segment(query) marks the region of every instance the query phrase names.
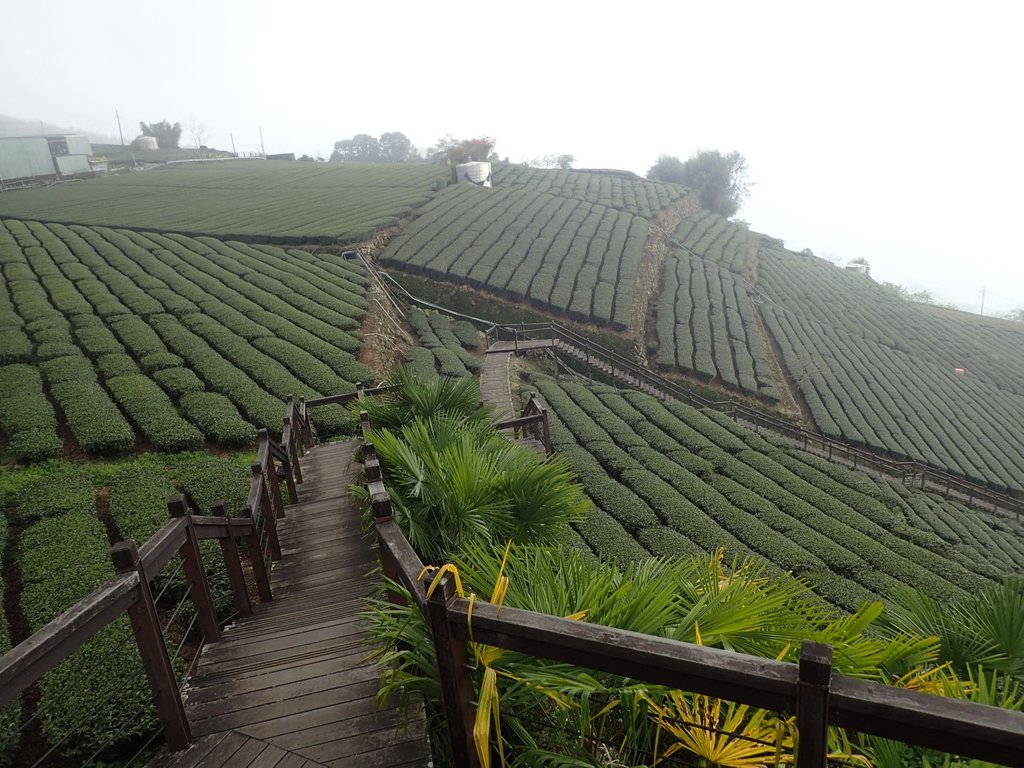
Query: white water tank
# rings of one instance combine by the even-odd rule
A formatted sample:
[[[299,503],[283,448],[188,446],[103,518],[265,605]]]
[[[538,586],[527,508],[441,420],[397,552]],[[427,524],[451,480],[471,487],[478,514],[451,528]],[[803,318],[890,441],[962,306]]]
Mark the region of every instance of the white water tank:
[[[487,162],[469,162],[456,165],[456,174],[458,183],[471,183],[477,186],[484,187],[491,187],[491,163]]]

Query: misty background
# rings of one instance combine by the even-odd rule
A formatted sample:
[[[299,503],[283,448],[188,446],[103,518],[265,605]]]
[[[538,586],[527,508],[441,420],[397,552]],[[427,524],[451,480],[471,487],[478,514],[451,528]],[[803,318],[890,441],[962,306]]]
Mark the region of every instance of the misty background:
[[[215,148],[258,152],[262,127],[266,151],[329,156],[335,142],[362,133],[403,132],[421,151],[444,137],[494,136],[497,154],[517,163],[562,152],[576,156],[576,167],[625,168],[643,175],[662,153],[685,158],[700,147],[744,154],[754,186],[738,217],[797,249],[842,262],[866,257],[874,279],[899,283],[977,313],[985,289],[985,315],[1024,304],[1024,262],[1016,230],[1024,163],[1019,85],[1024,56],[1017,40],[1024,12],[1012,3],[774,3],[508,3],[208,2],[189,0],[155,6],[113,1],[39,3],[7,0],[1,13],[7,33],[0,51],[0,114],[85,130],[99,140],[118,140],[117,109],[127,142],[139,134],[139,121],[182,122],[182,147],[192,143],[190,126],[203,126],[201,142]]]

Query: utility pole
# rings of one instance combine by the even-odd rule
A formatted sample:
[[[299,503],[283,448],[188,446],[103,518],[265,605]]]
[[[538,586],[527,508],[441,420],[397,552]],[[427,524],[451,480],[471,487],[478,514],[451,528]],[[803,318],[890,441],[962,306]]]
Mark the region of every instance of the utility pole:
[[[115,109],[115,115],[117,122],[119,132],[120,140],[121,145],[124,146],[123,132],[119,116],[119,113],[117,109]]]
[[[265,161],[266,159],[266,155],[264,141],[261,126],[258,126],[261,143],[260,145],[261,149],[261,153]]]
[[[981,290],[981,308],[980,313],[983,317],[984,313],[984,306],[985,300],[986,286],[983,286]]]
[[[237,152],[235,147],[235,143],[233,137],[233,133],[229,133],[230,138],[232,147],[232,152],[237,158]]]

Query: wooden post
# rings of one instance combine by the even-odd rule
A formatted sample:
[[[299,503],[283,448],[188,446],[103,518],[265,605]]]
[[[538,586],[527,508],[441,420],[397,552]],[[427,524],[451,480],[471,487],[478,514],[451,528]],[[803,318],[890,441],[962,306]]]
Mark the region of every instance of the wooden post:
[[[215,609],[200,551],[197,537],[188,511],[187,500],[181,494],[168,498],[167,507],[171,517],[184,519],[186,526],[186,539],[179,552],[183,562],[183,570],[190,585],[190,598],[196,610],[198,625],[207,642],[215,642],[220,639],[220,632]]]
[[[302,446],[303,452],[312,447],[313,443],[312,433],[309,422],[305,396],[300,396],[298,412],[302,438]]]
[[[546,409],[542,409],[542,418],[544,438],[545,451],[547,455],[553,454],[553,450],[548,413]]]
[[[268,465],[265,469],[273,503],[275,516],[279,518],[285,516],[285,507],[277,474],[273,456],[269,449],[269,436],[266,429],[261,429],[258,433],[261,445],[265,442],[268,444],[266,453]]]
[[[268,537],[271,549],[271,558],[275,561],[280,560],[282,555],[278,535],[276,523],[276,517],[272,508],[264,478],[264,473],[260,463],[254,463],[250,466],[253,477],[259,477],[262,486],[262,491],[260,495],[260,508],[259,513],[262,521],[268,532]]]
[[[228,514],[225,502],[219,502],[212,507],[213,515],[224,517],[227,522],[228,536],[218,539],[221,549],[227,575],[232,591],[233,603],[236,613],[241,617],[247,617],[252,615],[252,607],[245,581],[235,535],[232,529],[232,521]]]
[[[454,637],[447,619],[447,605],[454,596],[454,579],[450,574],[446,574],[428,602],[428,612],[438,665],[438,670],[441,683],[442,703],[452,750],[454,768],[479,768],[480,764],[473,737],[475,714],[473,705],[474,691],[467,667],[467,659],[465,643]]]
[[[381,561],[382,570],[384,577],[393,582],[399,583],[399,569],[392,552],[384,543],[379,536],[379,524],[393,520],[393,512],[390,502],[386,505],[374,505],[373,510],[375,525],[375,531],[378,535],[378,550]],[[387,587],[387,595],[389,602],[395,605],[403,606],[408,603],[401,594]]]
[[[281,494],[281,482],[278,481],[278,467],[273,462],[273,456],[270,452],[270,436],[264,428],[256,432],[259,436],[260,451],[264,450],[262,445],[266,444],[266,456],[267,466],[264,468],[267,473],[267,481],[270,486],[270,496],[273,501],[273,510],[275,515],[279,517],[285,517],[285,501]]]
[[[294,430],[290,428],[287,430],[288,438],[288,442],[283,447],[289,457],[290,463],[294,477],[294,483],[301,484],[303,481],[299,456],[296,446],[296,442]],[[291,420],[286,416],[283,421],[283,427],[291,427]]]
[[[136,571],[139,575],[139,601],[127,609],[130,622],[158,714],[164,729],[164,736],[170,750],[179,751],[187,748],[191,740],[191,733],[170,659],[164,641],[148,579],[133,541],[121,541],[111,548],[111,557],[117,573],[121,574]]]
[[[272,593],[265,562],[259,540],[259,527],[257,523],[257,519],[252,510],[247,507],[242,513],[253,521],[252,533],[248,537],[249,557],[257,587],[257,591],[261,602],[268,602],[272,600]]]
[[[830,645],[812,642],[804,642],[801,650],[798,669],[798,682],[796,714],[799,740],[798,744],[796,768],[826,768],[827,759],[830,686],[832,670],[832,650]]]
[[[298,502],[298,494],[295,476],[293,468],[294,464],[290,457],[284,466],[285,470],[285,479],[290,498],[294,504]]]

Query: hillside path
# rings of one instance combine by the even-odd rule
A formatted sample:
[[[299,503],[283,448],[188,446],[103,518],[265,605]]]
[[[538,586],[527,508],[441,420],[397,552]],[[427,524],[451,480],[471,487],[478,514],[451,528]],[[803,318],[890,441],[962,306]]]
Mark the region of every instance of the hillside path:
[[[495,408],[495,420],[505,420],[515,417],[512,401],[509,377],[509,368],[512,352],[507,350],[491,350],[486,353],[484,364],[480,374],[481,394],[484,403]]]
[[[281,768],[358,766],[368,768],[427,766],[429,758],[422,713],[408,717],[394,705],[378,710],[376,699],[380,669],[367,659],[375,648],[368,642],[365,599],[373,590],[376,559],[373,547],[361,534],[359,512],[347,489],[357,479],[356,440],[316,446],[303,459],[299,501],[286,508],[286,517],[278,521],[283,556],[272,572],[273,601],[256,606],[253,616],[228,627],[220,641],[208,646],[186,690],[186,711],[196,743],[187,751],[159,759],[151,768],[213,768],[223,766]]]

